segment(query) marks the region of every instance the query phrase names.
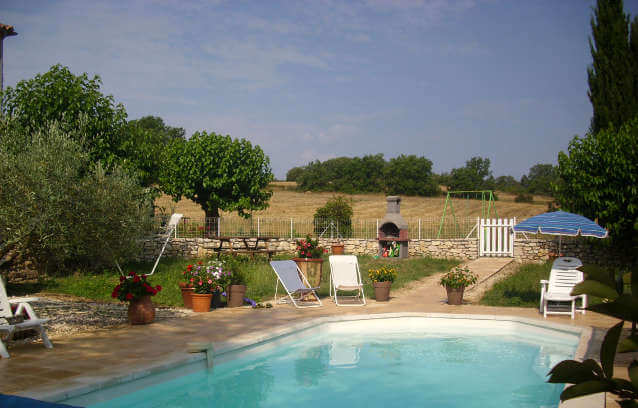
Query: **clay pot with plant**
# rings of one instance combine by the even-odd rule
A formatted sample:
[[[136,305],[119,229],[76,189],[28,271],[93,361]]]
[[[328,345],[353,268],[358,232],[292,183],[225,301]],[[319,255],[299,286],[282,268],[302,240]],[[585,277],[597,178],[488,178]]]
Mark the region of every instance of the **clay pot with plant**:
[[[222,262],[218,261],[211,261],[206,265],[200,263],[195,267],[191,269],[192,281],[194,292],[192,295],[192,306],[194,312],[206,312],[210,311],[213,298],[215,293],[221,292],[222,288],[222,283],[225,279],[224,267]]]
[[[157,294],[162,289],[160,285],[154,286],[147,280],[146,274],[138,275],[132,271],[126,276],[120,276],[120,282],[113,290],[111,296],[120,300],[129,302],[129,306],[127,311],[129,322],[134,325],[145,324],[153,322],[155,315],[155,307],[151,301],[151,297]]]
[[[326,250],[319,246],[318,239],[312,239],[309,234],[305,237],[307,238],[296,241],[297,257],[292,259],[297,263],[299,268],[306,277],[309,283],[313,287],[318,287],[321,285],[323,257],[322,256]]]
[[[441,277],[440,284],[446,288],[448,300],[448,304],[453,305],[461,305],[463,302],[464,289],[468,286],[470,286],[476,283],[478,278],[467,266],[464,267],[458,266]]]
[[[230,264],[226,274],[227,284],[226,289],[227,307],[238,307],[243,305],[247,288],[246,283],[246,279],[241,267],[240,262],[234,259],[229,262]]]
[[[377,269],[370,269],[368,272],[368,276],[372,283],[374,288],[375,296],[376,301],[388,301],[390,292],[391,285],[397,277],[397,271],[393,268],[389,268],[385,266]]]

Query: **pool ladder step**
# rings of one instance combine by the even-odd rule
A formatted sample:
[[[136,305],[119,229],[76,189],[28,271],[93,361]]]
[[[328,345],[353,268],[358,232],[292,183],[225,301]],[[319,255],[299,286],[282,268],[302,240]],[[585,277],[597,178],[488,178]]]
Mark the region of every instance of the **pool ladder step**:
[[[208,369],[212,369],[213,365],[214,347],[212,342],[191,342],[187,344],[187,352],[192,353],[197,353],[204,352],[206,355],[206,360]]]

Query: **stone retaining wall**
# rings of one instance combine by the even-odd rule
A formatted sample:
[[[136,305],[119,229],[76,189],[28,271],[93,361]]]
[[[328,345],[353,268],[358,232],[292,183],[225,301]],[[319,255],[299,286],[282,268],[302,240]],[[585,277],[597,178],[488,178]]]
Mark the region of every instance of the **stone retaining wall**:
[[[453,239],[447,240],[424,239],[420,240],[409,240],[409,256],[426,256],[437,258],[475,259],[478,255],[478,239]],[[200,258],[215,255],[221,241],[215,239],[195,238],[172,238],[166,248],[164,256],[173,257]],[[327,249],[333,244],[340,243],[344,245],[346,254],[365,255],[376,255],[378,251],[378,241],[373,239],[319,239],[320,245]],[[260,239],[258,249],[274,250],[278,252],[291,254],[295,252],[296,244],[294,239],[278,238],[271,238],[265,242]],[[141,258],[145,260],[152,260],[156,258],[163,244],[163,238],[158,237],[143,242],[143,253]],[[246,248],[242,239],[231,239],[233,248],[238,249]],[[245,240],[251,248],[257,242],[255,238]],[[227,241],[222,244],[222,249],[230,250],[230,245]]]
[[[409,256],[427,256],[435,258],[454,258],[466,260],[478,258],[478,239],[474,238],[462,239],[414,239],[409,241]],[[584,238],[563,240],[562,249],[564,254],[578,257],[585,263],[592,263],[606,265],[620,265],[620,258],[618,254],[613,254],[607,246],[597,245],[591,240]],[[216,255],[215,249],[219,248],[220,243],[217,239],[194,238],[173,238],[166,247],[165,256],[172,257],[200,258]],[[558,253],[558,239],[526,239],[518,238],[515,242],[514,257],[518,262],[545,262]],[[347,254],[364,255],[376,255],[378,250],[378,242],[374,239],[319,239],[320,245],[326,248],[333,244],[342,243]],[[295,250],[295,240],[286,238],[271,238],[266,241],[260,240],[258,249],[274,250],[278,252],[293,254]],[[161,249],[164,238],[158,237],[144,241],[141,258],[145,260],[154,260]],[[235,249],[244,248],[243,239],[232,239],[232,244]],[[247,238],[247,242],[252,247],[256,242],[256,238]],[[229,242],[224,242],[222,248],[229,249]]]

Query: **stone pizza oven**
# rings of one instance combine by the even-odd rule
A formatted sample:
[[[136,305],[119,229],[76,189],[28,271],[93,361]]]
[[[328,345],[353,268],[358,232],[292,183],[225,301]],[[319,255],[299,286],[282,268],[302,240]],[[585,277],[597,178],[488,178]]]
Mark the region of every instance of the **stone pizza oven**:
[[[393,241],[400,245],[399,258],[408,258],[408,224],[400,214],[400,206],[401,198],[398,196],[386,196],[387,206],[387,212],[384,218],[380,221],[378,230],[379,256],[382,256],[384,249],[390,246]]]

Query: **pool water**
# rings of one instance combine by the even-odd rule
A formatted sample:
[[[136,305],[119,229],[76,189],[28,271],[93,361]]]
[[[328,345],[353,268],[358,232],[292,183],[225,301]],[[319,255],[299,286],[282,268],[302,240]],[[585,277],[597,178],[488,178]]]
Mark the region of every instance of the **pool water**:
[[[265,345],[238,354],[221,363],[216,363],[212,371],[201,370],[127,393],[118,392],[115,398],[89,405],[95,407],[271,407],[293,406],[330,408],[411,406],[450,407],[557,407],[563,384],[546,384],[546,374],[559,361],[573,357],[578,339],[575,335],[548,336],[546,330],[534,328],[513,329],[508,325],[444,328],[423,330],[418,328],[400,329],[399,325],[384,331],[376,321],[376,327],[368,330],[363,323],[337,325],[327,330],[309,330],[306,334],[272,347]]]

